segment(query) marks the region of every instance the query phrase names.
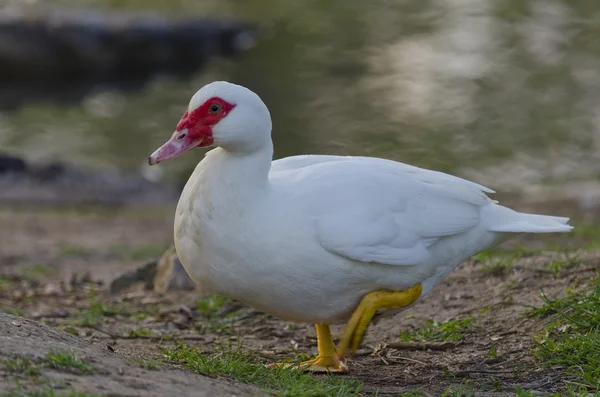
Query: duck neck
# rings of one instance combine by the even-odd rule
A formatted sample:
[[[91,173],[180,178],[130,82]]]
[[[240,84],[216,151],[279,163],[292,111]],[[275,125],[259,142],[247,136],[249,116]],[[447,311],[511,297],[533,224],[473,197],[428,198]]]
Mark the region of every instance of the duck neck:
[[[214,165],[217,171],[216,173],[221,181],[223,183],[238,190],[248,192],[264,190],[268,184],[268,180],[273,154],[273,145],[270,139],[266,143],[256,150],[250,151],[239,152],[222,148],[215,149],[214,154],[217,158]]]

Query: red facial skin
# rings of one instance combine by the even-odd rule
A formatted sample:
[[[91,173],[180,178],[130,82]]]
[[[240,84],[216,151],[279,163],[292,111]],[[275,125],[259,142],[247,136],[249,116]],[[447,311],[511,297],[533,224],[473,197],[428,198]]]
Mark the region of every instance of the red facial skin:
[[[218,97],[214,97],[209,99],[199,107],[190,113],[186,111],[177,125],[176,131],[178,132],[184,129],[188,130],[188,135],[190,139],[194,139],[203,138],[198,147],[206,147],[211,145],[215,142],[212,136],[212,127],[225,117],[235,106]],[[220,110],[212,113],[211,109],[214,105],[220,106]]]
[[[211,146],[214,142],[212,128],[220,121],[229,114],[235,106],[218,97],[214,97],[209,99],[196,109],[190,113],[186,111],[179,122],[175,131],[170,139],[149,157],[149,164],[152,165],[171,159],[193,148]]]

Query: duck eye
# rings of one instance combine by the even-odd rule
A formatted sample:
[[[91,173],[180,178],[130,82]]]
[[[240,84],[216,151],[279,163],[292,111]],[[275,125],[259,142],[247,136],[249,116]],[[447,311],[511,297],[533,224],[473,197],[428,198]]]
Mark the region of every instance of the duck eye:
[[[215,103],[210,106],[209,111],[210,113],[215,114],[221,111],[221,105],[217,103]]]

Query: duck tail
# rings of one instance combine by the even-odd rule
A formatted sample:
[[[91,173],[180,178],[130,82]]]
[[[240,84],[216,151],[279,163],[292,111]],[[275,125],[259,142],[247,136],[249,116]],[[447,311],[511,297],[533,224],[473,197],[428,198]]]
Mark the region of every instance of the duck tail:
[[[535,214],[521,213],[499,205],[493,204],[482,209],[486,213],[481,217],[487,221],[489,230],[496,232],[521,233],[541,233],[568,232],[574,228],[568,224],[570,218]]]

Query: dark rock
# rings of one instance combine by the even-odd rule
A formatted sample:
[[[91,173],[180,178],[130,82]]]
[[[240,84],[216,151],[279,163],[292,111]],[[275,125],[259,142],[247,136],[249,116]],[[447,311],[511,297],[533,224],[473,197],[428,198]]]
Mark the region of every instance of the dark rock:
[[[153,278],[153,288],[155,292],[162,293],[172,290],[191,290],[197,287],[196,286],[187,273],[181,262],[178,258],[174,247],[168,248],[159,260],[156,268],[156,272]]]
[[[196,288],[195,283],[191,280],[176,254],[174,247],[169,247],[158,260],[151,261],[141,266],[134,270],[124,273],[113,280],[110,286],[110,293],[117,294],[137,284],[143,284],[145,289],[151,289],[158,293],[164,293],[168,291],[173,291],[192,290]]]
[[[65,165],[58,163],[50,163],[50,164],[40,167],[36,169],[32,170],[32,176],[42,181],[47,182],[55,180],[62,174],[66,171]]]
[[[159,75],[186,77],[195,72],[213,57],[230,57],[252,46],[258,34],[255,26],[239,21],[218,21],[194,17],[169,17],[159,14],[135,14],[119,13],[107,14],[92,10],[82,11],[57,10],[48,12],[28,10],[24,12],[6,11],[0,13],[0,82],[3,87],[0,97],[0,108],[12,110],[18,107],[24,101],[32,99],[50,99],[70,102],[79,100],[88,92],[97,87],[128,90],[137,90],[153,77]]]
[[[7,173],[24,173],[28,170],[27,164],[24,160],[15,156],[0,153],[0,174]]]
[[[110,293],[114,294],[119,293],[136,284],[143,283],[146,290],[147,289],[152,289],[152,281],[156,272],[156,269],[158,261],[154,260],[147,263],[132,271],[127,272],[119,276],[112,281],[109,288]]]

